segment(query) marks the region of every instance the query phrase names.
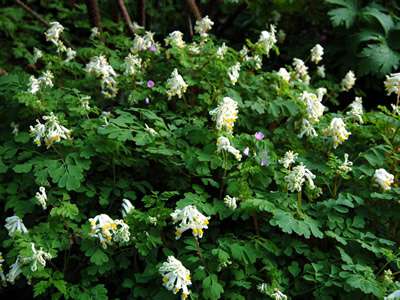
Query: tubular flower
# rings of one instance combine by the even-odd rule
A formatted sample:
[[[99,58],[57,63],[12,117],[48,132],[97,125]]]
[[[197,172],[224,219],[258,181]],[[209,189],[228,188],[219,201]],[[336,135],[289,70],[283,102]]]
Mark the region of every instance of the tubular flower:
[[[2,282],[5,282],[6,280],[4,273],[3,267],[4,259],[1,252],[0,253],[0,278]]]
[[[223,59],[228,50],[228,48],[224,42],[220,47],[219,46],[216,53],[216,57],[221,60]]]
[[[321,102],[322,98],[322,94],[318,95],[304,91],[301,95],[300,97],[302,101],[306,104],[308,117],[309,121],[313,123],[317,123],[324,113],[325,107]]]
[[[173,31],[173,32],[169,34],[169,36],[165,39],[165,43],[168,47],[168,45],[172,47],[183,48],[185,47],[185,43],[183,40],[183,33],[179,31]]]
[[[393,73],[389,75],[386,75],[386,79],[384,82],[385,88],[387,92],[388,95],[390,95],[394,92],[397,96],[398,95],[400,94],[400,73]]]
[[[8,231],[9,236],[13,236],[18,232],[23,234],[27,234],[29,232],[23,223],[22,219],[15,215],[14,216],[8,217],[4,220],[6,221],[5,227]]]
[[[324,78],[326,77],[325,68],[325,67],[323,64],[322,66],[318,66],[317,69],[317,71],[316,72],[319,77]]]
[[[54,77],[51,71],[46,71],[42,73],[42,75],[38,78],[33,77],[35,76],[30,76],[30,80],[29,84],[30,86],[28,90],[31,94],[36,94],[41,88],[46,86],[49,87],[53,87],[53,82],[51,81],[55,78]]]
[[[263,54],[268,55],[273,46],[275,45],[277,41],[276,36],[276,29],[274,25],[270,25],[270,31],[262,31],[258,40],[257,45],[259,45],[262,50]]]
[[[171,291],[175,294],[182,290],[181,300],[187,299],[190,292],[187,287],[192,284],[191,281],[190,271],[184,267],[182,263],[173,256],[168,256],[167,261],[163,263],[159,269],[161,276],[163,276],[163,286],[167,289]]]
[[[391,188],[391,186],[394,182],[394,175],[391,174],[386,171],[385,169],[381,168],[376,170],[375,171],[373,178],[374,180],[384,191],[392,189]]]
[[[21,266],[20,257],[17,257],[16,261],[10,267],[10,269],[6,276],[6,280],[12,284],[14,284],[15,280],[22,272]]]
[[[238,150],[232,146],[231,145],[229,139],[223,136],[222,136],[218,138],[217,143],[217,152],[225,151],[230,153],[235,156],[235,158],[239,161],[241,160],[242,156],[239,150]]]
[[[306,181],[307,180],[308,185],[310,189],[314,189],[315,187],[313,180],[316,176],[310,171],[301,163],[301,164],[293,168],[287,176],[285,176],[285,181],[287,182],[288,190],[292,192],[296,192],[295,191],[299,192],[302,190],[302,186]]]
[[[38,120],[36,120],[37,124],[34,127],[30,125],[30,132],[33,137],[34,135],[34,142],[37,146],[41,146],[41,140],[43,139],[48,149],[53,143],[59,142],[63,139],[70,139],[70,130],[59,124],[58,118],[52,113],[48,116],[42,116],[43,120],[45,120],[45,124],[43,124]]]
[[[341,82],[342,90],[344,91],[348,91],[355,85],[356,79],[354,72],[350,70],[345,76],[342,80]]]
[[[278,72],[277,73],[278,77],[279,75],[280,77],[283,81],[288,82],[290,81],[290,73],[285,69],[287,68],[280,68]]]
[[[51,22],[50,25],[51,25],[49,29],[45,32],[45,35],[46,41],[52,42],[57,48],[57,52],[62,52],[66,51],[66,48],[62,41],[60,40],[60,36],[64,29],[64,27],[58,22]]]
[[[166,86],[168,90],[167,91],[168,99],[176,95],[179,98],[183,97],[182,96],[186,91],[188,86],[181,75],[179,74],[177,69],[175,68],[171,74],[170,78],[167,81]]]
[[[134,75],[138,72],[139,72],[142,67],[142,59],[137,55],[128,54],[128,56],[124,58],[125,66],[125,70],[124,74],[127,75]]]
[[[103,248],[107,248],[107,245],[111,245],[113,241],[118,243],[127,242],[129,241],[130,234],[129,230],[129,226],[122,221],[124,220],[115,220],[111,219],[108,215],[104,214],[100,214],[93,218],[90,218],[89,220],[91,227],[91,231],[90,236],[95,237],[93,238],[98,238]]]
[[[85,67],[86,72],[93,74],[101,79],[102,94],[109,98],[115,97],[118,91],[117,84],[115,78],[118,76],[114,70],[111,65],[109,65],[105,56],[101,55],[97,56],[91,58],[90,62]]]
[[[65,60],[64,61],[64,62],[68,62],[72,60],[76,57],[76,51],[71,48],[67,48],[66,50],[66,54],[67,56]]]
[[[98,28],[99,27],[95,27],[91,28],[91,33],[89,38],[92,39],[93,39],[100,36],[100,32]]]
[[[302,122],[302,130],[298,137],[301,138],[305,135],[310,137],[314,137],[318,136],[318,135],[312,124],[306,119],[303,119]]]
[[[271,294],[271,297],[275,300],[287,300],[287,296],[277,289],[275,289],[275,293]]]
[[[37,271],[38,265],[38,263],[44,267],[46,266],[46,260],[50,260],[52,257],[50,253],[43,251],[43,247],[38,250],[35,249],[35,244],[31,242],[32,256],[26,259],[27,261],[31,263],[31,271],[33,272]]]
[[[279,160],[279,164],[280,162],[287,170],[291,165],[291,164],[295,163],[295,161],[298,156],[298,154],[293,152],[293,151],[290,150],[286,152],[283,158]]]
[[[363,116],[363,111],[362,98],[360,97],[355,97],[355,100],[349,105],[350,111],[347,112],[347,115],[351,115],[357,118],[361,124],[363,123],[362,114]]]
[[[133,41],[133,45],[131,49],[130,48],[131,52],[135,53],[146,50],[152,51],[152,49],[156,49],[156,45],[157,45],[154,40],[154,33],[152,32],[146,31],[146,33],[142,36],[135,34],[134,40]]]
[[[40,188],[39,186],[39,192],[36,193],[35,197],[38,201],[41,206],[42,206],[43,210],[46,210],[47,206],[47,196],[46,192],[45,187],[41,186]]]
[[[327,134],[333,137],[334,147],[335,148],[346,140],[347,140],[351,133],[346,130],[345,124],[341,118],[333,118],[328,129],[326,131]]]
[[[123,199],[122,202],[122,215],[124,218],[128,215],[132,213],[135,209],[135,208],[130,201],[131,200],[125,199]]]
[[[202,238],[203,234],[203,229],[207,229],[208,227],[210,217],[207,217],[200,213],[195,206],[189,205],[181,209],[176,209],[171,215],[174,224],[180,222],[179,226],[176,229],[176,239],[179,239],[181,237],[182,233],[190,229],[191,229],[194,237],[198,238]]]
[[[229,97],[224,97],[222,101],[217,108],[213,109],[209,113],[214,121],[216,121],[216,128],[219,130],[225,129],[228,133],[232,133],[235,122],[238,116],[238,106],[236,101]]]
[[[310,79],[309,75],[308,74],[308,68],[305,64],[303,60],[296,58],[294,58],[293,61],[293,66],[295,69],[296,75],[296,79],[298,79],[302,81],[307,84],[309,83]]]
[[[224,204],[229,208],[233,210],[235,210],[237,207],[237,199],[234,197],[232,197],[228,195],[227,194],[224,198]]]
[[[351,171],[352,171],[353,162],[352,164],[352,162],[348,160],[349,155],[346,152],[344,155],[344,161],[339,167],[339,171],[340,171],[346,174],[347,173]]]
[[[318,64],[322,59],[323,53],[324,55],[324,50],[322,46],[318,44],[316,44],[311,50],[311,61],[315,63],[316,64]]]
[[[214,24],[214,22],[207,16],[198,21],[197,19],[195,26],[195,32],[199,34],[202,38],[204,38],[208,36],[207,32],[211,29]]]
[[[39,59],[43,57],[43,53],[39,48],[38,50],[35,46],[33,54],[33,64],[35,64]]]
[[[240,63],[236,63],[236,64],[229,68],[228,71],[228,76],[232,84],[235,85],[239,77],[240,73]]]

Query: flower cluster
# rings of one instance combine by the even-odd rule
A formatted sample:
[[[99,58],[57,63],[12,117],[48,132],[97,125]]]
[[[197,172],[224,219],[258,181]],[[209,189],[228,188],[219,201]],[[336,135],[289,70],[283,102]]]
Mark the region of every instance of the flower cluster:
[[[277,74],[283,81],[288,82],[289,82],[291,77],[289,72],[288,72],[286,68],[280,68],[278,72],[277,73]]]
[[[175,294],[182,290],[181,300],[187,299],[190,292],[187,287],[192,284],[191,281],[190,271],[184,267],[182,263],[173,256],[168,256],[167,261],[163,263],[159,269],[159,271],[163,278],[163,284],[165,288],[171,291]]]
[[[237,160],[240,161],[242,158],[240,151],[232,146],[231,145],[229,139],[223,136],[220,136],[217,140],[217,152],[220,152],[225,151],[234,155]]]
[[[347,91],[348,91],[355,85],[356,79],[354,72],[350,70],[345,76],[342,80],[341,82],[342,90]]]
[[[303,184],[307,181],[308,185],[310,189],[314,189],[315,187],[313,180],[316,176],[301,163],[300,164],[300,165],[295,166],[289,173],[286,177],[285,175],[285,181],[287,182],[288,190],[292,192],[301,192]]]
[[[229,208],[233,210],[235,210],[237,207],[237,199],[234,197],[232,197],[228,195],[227,194],[224,198],[224,204]]]
[[[375,172],[373,178],[374,180],[384,191],[392,189],[391,188],[391,186],[394,182],[394,175],[391,174],[384,169],[382,168],[375,170]]]
[[[124,60],[125,70],[124,74],[127,75],[133,76],[141,70],[142,66],[142,59],[137,55],[128,54],[125,58]]]
[[[321,102],[324,93],[323,93],[321,89],[316,96],[316,94],[305,91],[301,94],[300,99],[306,104],[306,108],[308,116],[307,115],[308,120],[312,123],[317,123],[324,113],[325,107]]]
[[[208,35],[208,33],[207,32],[211,30],[214,23],[208,16],[206,16],[200,20],[197,20],[195,26],[195,32],[201,36],[202,38],[206,38]]]
[[[275,45],[277,41],[276,34],[276,29],[274,25],[270,25],[270,31],[265,30],[261,32],[257,45],[259,46],[263,54],[268,55],[273,46]]]
[[[210,111],[210,114],[216,122],[216,128],[219,130],[225,129],[228,133],[232,133],[235,122],[238,116],[238,106],[236,101],[229,97],[224,97],[222,101],[218,106],[218,107]]]
[[[400,95],[400,73],[393,73],[391,74],[386,76],[386,79],[384,83],[387,94],[390,95],[393,93],[397,95]]]
[[[182,98],[183,95],[186,91],[188,86],[181,75],[179,74],[177,69],[175,68],[171,74],[170,78],[168,79],[166,84],[167,90],[168,99],[170,99],[174,96],[178,96],[178,98]]]
[[[122,202],[122,214],[123,218],[124,218],[130,214],[135,210],[135,208],[132,204],[130,200],[126,199],[123,199]]]
[[[17,257],[16,261],[11,265],[9,271],[6,276],[6,280],[12,284],[14,284],[16,278],[22,273],[22,268],[21,270],[22,265],[20,257]]]
[[[60,36],[64,30],[64,27],[58,22],[51,22],[50,25],[51,25],[49,29],[45,32],[45,35],[46,41],[52,42],[57,48],[57,52],[60,53],[66,52],[67,58],[65,59],[65,63],[75,58],[76,54],[76,51],[69,47],[67,48],[64,44],[60,38]]]
[[[4,259],[1,252],[0,253],[0,278],[2,282],[5,282],[6,280],[4,273],[3,267]]]
[[[362,125],[363,121],[362,117],[363,113],[363,110],[362,97],[355,97],[355,99],[349,106],[350,110],[347,112],[347,116],[348,115],[354,116]]]
[[[303,81],[306,84],[308,84],[310,80],[310,77],[308,73],[308,68],[305,64],[303,60],[296,58],[294,58],[293,61],[293,66],[295,70],[296,79]]]
[[[322,59],[323,53],[324,55],[324,50],[322,46],[318,44],[317,44],[310,50],[311,54],[311,61],[315,63],[316,64],[318,64]]]
[[[36,272],[38,268],[38,264],[45,268],[46,264],[46,260],[50,260],[52,257],[50,253],[46,252],[41,247],[38,251],[35,247],[35,243],[31,243],[32,256],[31,257],[23,258],[24,263],[31,263],[31,270],[32,272]]]
[[[60,139],[70,139],[70,130],[59,124],[58,118],[52,113],[50,115],[41,117],[45,120],[45,124],[43,124],[38,120],[36,120],[37,124],[34,126],[30,126],[30,133],[34,138],[34,142],[37,146],[41,146],[42,140],[43,140],[48,149],[52,144],[62,141]]]
[[[45,187],[41,186],[40,188],[39,186],[39,192],[36,193],[35,197],[41,206],[42,206],[43,210],[46,210],[47,208],[47,196],[46,192]]]
[[[99,239],[100,242],[103,248],[107,248],[107,245],[111,245],[113,241],[119,243],[125,243],[129,241],[130,237],[129,226],[125,224],[123,220],[115,220],[111,219],[107,214],[101,214],[89,219],[89,222],[91,226],[91,231],[90,236]]]
[[[17,232],[19,233],[26,234],[29,232],[28,231],[23,222],[22,219],[15,215],[14,216],[8,217],[4,220],[6,221],[5,227],[8,231],[9,236],[14,236]]]
[[[228,71],[228,76],[232,84],[235,85],[239,77],[240,73],[240,63],[236,63],[236,64],[229,68]]]
[[[85,68],[86,72],[93,74],[98,77],[100,77],[101,81],[102,92],[105,97],[110,98],[115,97],[118,91],[116,79],[117,75],[116,73],[110,64],[108,64],[106,57],[102,55],[96,56],[92,58]]]
[[[189,205],[181,209],[176,209],[171,215],[174,224],[180,223],[176,230],[176,239],[179,239],[181,237],[182,233],[190,229],[191,229],[194,237],[198,238],[202,238],[203,234],[203,230],[208,228],[209,221],[210,217],[207,217],[200,213],[195,206]]]
[[[352,170],[353,163],[352,162],[348,160],[349,156],[346,152],[344,155],[344,162],[339,166],[339,170],[342,174],[346,174]]]
[[[290,150],[286,152],[283,158],[279,160],[279,164],[280,163],[287,169],[289,169],[291,165],[295,163],[296,159],[298,156],[298,154],[293,152],[293,151]]]
[[[51,71],[44,71],[40,77],[36,78],[32,75],[29,80],[29,86],[28,92],[32,94],[36,94],[42,87],[53,87],[53,81],[54,77]]]
[[[156,52],[158,47],[157,48],[157,44],[154,40],[154,33],[148,31],[147,30],[143,36],[141,36],[137,34],[136,33],[133,42],[133,44],[130,50],[132,53],[136,53],[147,50],[152,52]]]
[[[183,39],[183,33],[179,31],[173,31],[172,34],[171,32],[167,38],[165,38],[165,44],[168,46],[179,48],[183,48],[185,47],[185,43]]]
[[[351,133],[346,130],[345,124],[342,118],[333,118],[331,122],[329,127],[325,130],[325,133],[333,138],[334,148],[338,148],[336,147],[341,144],[346,140],[347,140]]]
[[[228,48],[224,42],[220,47],[219,46],[216,53],[216,57],[221,60],[223,59],[228,50]]]

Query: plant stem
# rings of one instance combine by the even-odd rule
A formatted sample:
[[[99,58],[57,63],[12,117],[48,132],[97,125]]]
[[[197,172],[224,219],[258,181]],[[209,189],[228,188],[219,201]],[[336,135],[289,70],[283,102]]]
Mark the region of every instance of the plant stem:
[[[297,194],[297,211],[300,217],[301,216],[303,215],[302,210],[302,194],[300,190]]]
[[[194,237],[195,242],[196,246],[197,253],[203,265],[205,266],[205,263],[202,253],[197,237]]]

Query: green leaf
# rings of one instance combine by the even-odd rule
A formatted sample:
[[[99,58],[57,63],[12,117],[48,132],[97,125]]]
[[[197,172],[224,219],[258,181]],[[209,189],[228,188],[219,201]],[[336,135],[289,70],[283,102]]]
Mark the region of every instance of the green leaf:
[[[391,71],[399,66],[400,55],[396,52],[391,49],[386,43],[382,43],[378,44],[371,44],[362,50],[360,56],[360,65],[359,70],[360,74],[380,74],[382,75],[390,73]]]
[[[100,266],[109,261],[109,259],[106,253],[100,249],[98,249],[100,248],[96,249],[90,258],[90,261],[95,264],[95,265]]]
[[[50,283],[47,281],[41,281],[35,284],[33,289],[34,291],[34,297],[36,297],[45,293],[46,290],[50,287]]]
[[[203,290],[202,294],[205,300],[206,299],[214,300],[216,299],[220,299],[221,295],[224,291],[223,286],[218,282],[218,278],[215,274],[211,274],[203,280],[203,285],[202,283]]]
[[[349,28],[353,25],[355,20],[358,13],[358,0],[327,0],[325,1],[331,4],[335,4],[341,6],[340,8],[336,8],[329,11],[328,14],[333,25],[333,26],[337,27],[343,25],[347,28]]]
[[[366,19],[372,19],[370,18],[377,20],[384,30],[386,35],[390,30],[391,30],[394,25],[393,19],[392,18],[389,13],[386,13],[381,11],[375,7],[370,6],[366,6],[361,12],[362,16]]]
[[[32,167],[33,164],[31,163],[22,163],[24,164],[19,164],[14,166],[13,170],[15,171],[13,172],[20,173],[27,173],[31,171]]]

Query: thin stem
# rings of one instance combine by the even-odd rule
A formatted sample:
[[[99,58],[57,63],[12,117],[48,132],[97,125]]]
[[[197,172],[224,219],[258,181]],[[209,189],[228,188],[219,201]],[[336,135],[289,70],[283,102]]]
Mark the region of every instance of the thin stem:
[[[259,228],[258,220],[257,215],[255,212],[252,215],[253,223],[255,230],[256,234],[259,235],[260,235]]]
[[[302,194],[300,190],[297,194],[297,211],[300,217],[301,216],[303,215],[302,208]]]
[[[336,198],[338,186],[338,182],[337,178],[338,180],[337,174],[334,179],[334,184],[333,191],[332,195],[334,199]]]
[[[196,246],[197,253],[203,265],[205,266],[205,263],[202,253],[197,237],[194,237],[195,242]]]
[[[21,1],[20,0],[16,0],[16,3],[27,12],[34,17],[44,25],[47,27],[51,26],[50,25],[50,24],[37,13],[34,11],[27,5]]]

